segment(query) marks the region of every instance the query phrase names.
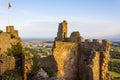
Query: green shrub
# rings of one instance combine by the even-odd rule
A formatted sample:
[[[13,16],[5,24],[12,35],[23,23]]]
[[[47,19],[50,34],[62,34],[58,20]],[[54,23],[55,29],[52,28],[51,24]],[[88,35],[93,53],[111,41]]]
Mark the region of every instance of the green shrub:
[[[7,50],[7,54],[10,56],[21,57],[21,55],[23,52],[23,48],[21,42],[16,43],[12,44],[11,43],[11,48],[8,48]]]
[[[41,64],[39,58],[40,57],[36,54],[34,54],[33,60],[33,64],[31,73],[35,75],[37,75],[37,74],[41,68]]]
[[[22,77],[19,72],[18,72],[14,70],[15,71],[10,71],[4,72],[6,73],[2,76],[4,76],[8,79],[5,80],[22,80]]]

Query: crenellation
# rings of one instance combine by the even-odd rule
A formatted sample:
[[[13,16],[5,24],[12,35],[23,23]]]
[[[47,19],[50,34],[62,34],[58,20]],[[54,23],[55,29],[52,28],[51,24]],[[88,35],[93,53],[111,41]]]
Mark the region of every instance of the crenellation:
[[[93,43],[95,43],[98,44],[96,43],[100,44],[102,42],[98,39],[93,39]]]
[[[108,45],[109,47],[110,41],[108,40],[102,40],[103,47],[104,45],[107,46]]]
[[[70,36],[70,42],[81,42],[82,41],[81,38],[80,34],[77,30],[76,32],[72,32]]]
[[[110,41],[108,40],[102,40],[102,45],[104,50],[109,51],[110,50],[110,46],[108,45],[110,45]]]
[[[90,43],[92,41],[89,39],[85,39],[85,43]]]
[[[20,36],[18,34],[18,30],[14,30],[14,26],[7,26],[6,29],[6,33],[10,33],[17,37]]]
[[[14,32],[14,26],[7,26],[6,28],[6,32]]]

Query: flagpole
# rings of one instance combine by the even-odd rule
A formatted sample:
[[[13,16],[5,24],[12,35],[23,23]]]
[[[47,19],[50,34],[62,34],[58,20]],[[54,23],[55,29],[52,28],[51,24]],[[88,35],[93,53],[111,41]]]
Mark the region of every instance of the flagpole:
[[[9,8],[10,0],[8,0],[8,26],[10,26],[10,9]]]
[[[9,25],[9,0],[8,1],[8,27]]]

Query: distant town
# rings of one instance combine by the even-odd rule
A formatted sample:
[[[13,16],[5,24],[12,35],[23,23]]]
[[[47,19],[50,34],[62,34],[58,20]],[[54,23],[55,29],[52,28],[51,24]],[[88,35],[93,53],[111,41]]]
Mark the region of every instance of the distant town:
[[[112,42],[111,40],[111,45],[114,46],[120,46],[120,40],[113,40]]]
[[[49,41],[41,40],[23,40],[23,43],[24,47],[30,47],[31,46],[36,47],[40,47],[49,48],[50,46],[50,49],[53,45],[53,41]]]
[[[31,47],[29,46],[38,47],[42,47],[46,48],[50,47],[50,49],[53,45],[53,40],[41,40],[29,39],[25,39],[27,40],[23,40],[24,47]],[[112,46],[120,46],[120,40],[112,40],[110,41]]]

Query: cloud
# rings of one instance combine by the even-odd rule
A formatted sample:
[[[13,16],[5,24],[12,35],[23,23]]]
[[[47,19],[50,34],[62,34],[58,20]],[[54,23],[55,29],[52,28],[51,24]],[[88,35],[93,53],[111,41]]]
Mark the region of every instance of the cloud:
[[[72,29],[70,30],[79,30],[84,36],[89,37],[95,37],[99,38],[100,37],[104,37],[110,35],[108,36],[118,34],[120,33],[120,23],[114,22],[97,22],[91,21],[89,22],[83,22],[85,23],[80,22],[76,22],[72,23],[71,21],[70,26],[77,26],[75,27],[71,27]]]
[[[73,17],[75,18],[71,17],[69,20],[69,25],[71,29],[70,30],[70,31],[75,30],[77,30],[81,32],[81,34],[85,36],[85,37],[89,37],[98,38],[105,37],[113,35],[118,34],[120,33],[120,23],[115,21],[101,20],[97,19],[93,19],[80,17]]]
[[[64,19],[67,20],[69,28],[68,26],[68,30],[69,32],[68,34],[70,37],[70,33],[74,31],[79,31],[83,37],[88,38],[107,38],[105,37],[115,35],[120,33],[120,23],[118,22],[105,20],[95,19],[80,17],[46,17],[39,19],[31,20],[24,22],[20,22],[15,24],[17,30],[18,29],[20,33],[21,38],[22,37],[26,37],[43,38],[51,38],[49,37],[54,38],[57,34],[58,28],[58,24],[64,20]]]
[[[33,38],[54,38],[56,35],[57,29],[57,25],[53,22],[29,22],[29,23],[25,25],[21,25],[21,27],[17,27],[18,30],[19,28],[20,34],[22,37]]]

